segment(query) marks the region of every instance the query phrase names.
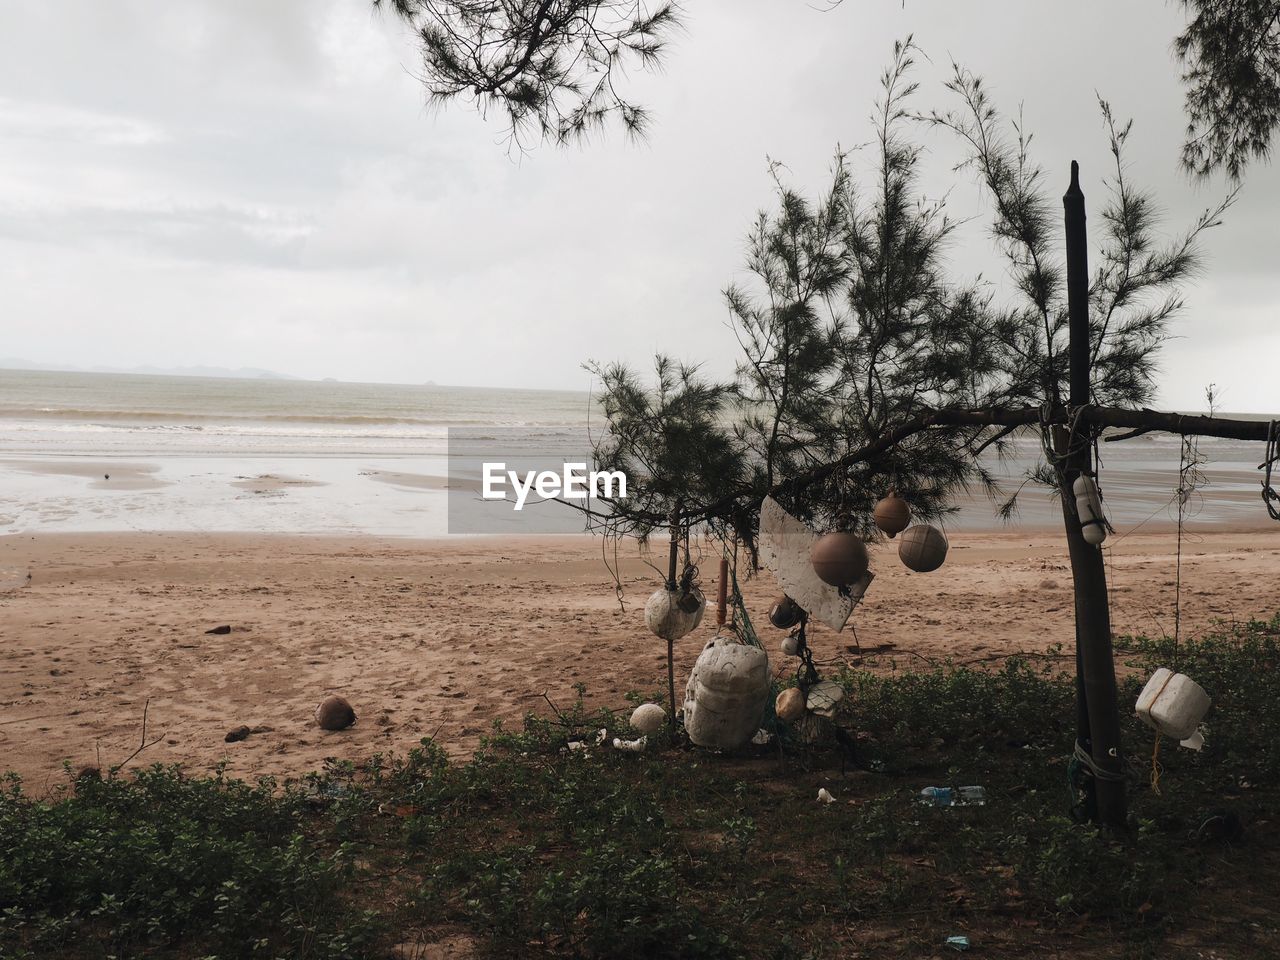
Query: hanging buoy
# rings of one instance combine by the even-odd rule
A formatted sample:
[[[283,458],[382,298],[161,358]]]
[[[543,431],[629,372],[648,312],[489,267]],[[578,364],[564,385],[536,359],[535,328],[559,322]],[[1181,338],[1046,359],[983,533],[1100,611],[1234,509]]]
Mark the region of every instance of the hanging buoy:
[[[791,687],[781,692],[777,697],[775,703],[775,715],[784,722],[791,723],[803,717],[806,712],[806,696],[799,688]]]
[[[1181,741],[1192,739],[1211,704],[1211,699],[1202,687],[1186,675],[1164,668],[1158,668],[1140,694],[1134,709],[1141,720],[1161,733]]]
[[[801,648],[800,637],[796,634],[790,634],[781,642],[781,649],[784,655],[789,656],[795,656],[799,655]]]
[[[645,621],[651,632],[664,640],[678,640],[696,628],[701,620],[705,604],[702,594],[694,588],[683,594],[678,588],[673,590],[661,587],[650,596],[645,608]],[[698,603],[692,612],[685,609],[686,604],[681,602],[692,596]]]
[[[904,565],[917,572],[931,572],[939,568],[945,560],[949,547],[947,539],[940,529],[927,525],[922,524],[907,528],[899,547],[899,556]]]
[[[873,519],[877,527],[891,539],[908,527],[910,519],[910,508],[906,501],[897,495],[896,490],[891,492],[876,504],[873,510]]]
[[[851,532],[830,532],[813,542],[810,552],[810,563],[817,576],[827,584],[837,587],[846,587],[858,581],[868,571],[869,559],[866,546],[861,538]]]
[[[784,594],[776,598],[769,611],[769,620],[775,628],[786,630],[791,629],[799,623],[803,612],[796,602]]]
[[[1073,489],[1076,499],[1077,512],[1082,526],[1083,537],[1089,543],[1096,546],[1101,544],[1107,536],[1107,528],[1096,483],[1093,477],[1085,473],[1081,473],[1074,482]]]

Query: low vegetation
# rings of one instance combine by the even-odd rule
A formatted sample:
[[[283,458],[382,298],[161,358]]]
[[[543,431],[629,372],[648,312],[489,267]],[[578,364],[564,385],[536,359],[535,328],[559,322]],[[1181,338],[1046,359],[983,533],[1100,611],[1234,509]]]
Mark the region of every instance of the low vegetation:
[[[1130,637],[1117,644],[1125,672],[1121,702],[1132,702],[1145,675],[1157,665],[1177,665],[1213,695],[1206,746],[1197,754],[1165,741],[1153,759],[1154,734],[1133,719],[1125,730],[1133,798],[1131,830],[1107,837],[1073,819],[1067,764],[1073,735],[1073,684],[1063,657],[1008,661],[989,672],[948,666],[904,672],[890,662],[840,675],[850,691],[841,723],[857,733],[856,746],[768,747],[722,758],[677,743],[655,742],[641,756],[594,745],[598,729],[625,736],[625,716],[576,704],[553,716],[530,717],[519,734],[498,730],[473,760],[452,763],[428,740],[408,756],[332,767],[300,783],[249,785],[220,777],[192,778],[171,767],[79,780],[47,798],[29,798],[12,778],[0,799],[0,957],[430,957],[424,945],[443,940],[476,956],[686,957],[942,956],[948,937],[968,937],[973,957],[1274,956],[1280,953],[1280,845],[1275,800],[1280,779],[1280,617],[1181,644]],[[986,804],[942,809],[920,803],[922,786],[985,786]],[[829,789],[836,802],[818,803],[818,787]]]

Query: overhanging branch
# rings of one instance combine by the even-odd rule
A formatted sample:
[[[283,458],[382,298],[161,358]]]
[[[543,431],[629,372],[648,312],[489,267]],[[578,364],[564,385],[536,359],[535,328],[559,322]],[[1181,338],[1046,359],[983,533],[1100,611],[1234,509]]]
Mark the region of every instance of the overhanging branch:
[[[1268,439],[1270,424],[1269,420],[1242,420],[1200,415],[1187,415],[1142,409],[1091,406],[1078,410],[1060,406],[1046,409],[1038,407],[966,409],[927,409],[908,417],[873,441],[839,458],[775,484],[768,491],[768,496],[793,495],[810,486],[886,452],[915,435],[928,430],[980,426],[1003,427],[1008,434],[1020,427],[1035,425],[1090,425],[1094,427],[1124,429],[1142,433],[1157,431],[1186,436],[1202,436],[1264,442]],[[681,522],[693,523],[736,514],[759,504],[759,495],[738,491],[704,505],[690,507],[680,512]],[[629,510],[619,501],[611,503],[622,517],[642,523],[663,524],[671,522],[669,516],[658,512]]]

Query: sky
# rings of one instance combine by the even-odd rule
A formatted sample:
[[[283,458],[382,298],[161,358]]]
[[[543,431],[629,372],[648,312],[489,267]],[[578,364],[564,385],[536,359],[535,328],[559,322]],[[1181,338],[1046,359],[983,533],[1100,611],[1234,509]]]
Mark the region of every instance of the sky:
[[[806,0],[686,0],[687,20],[660,74],[632,73],[626,90],[654,114],[652,133],[638,145],[612,130],[584,145],[510,154],[501,122],[457,106],[430,110],[418,79],[418,54],[405,27],[364,0],[112,0],[10,0],[0,5],[0,356],[57,366],[255,367],[307,378],[573,389],[591,386],[582,362],[622,360],[645,368],[659,349],[722,376],[733,368],[735,345],[721,291],[744,278],[745,237],[756,213],[770,204],[769,160],[780,161],[788,183],[811,194],[823,189],[836,145],[852,149],[872,138],[870,114],[894,41],[911,34],[921,49],[915,105],[921,110],[954,105],[943,85],[953,60],[984,76],[997,103],[1034,131],[1033,155],[1065,189],[1070,160],[1080,160],[1086,198],[1100,209],[1110,162],[1097,96],[1134,121],[1129,177],[1155,191],[1169,235],[1177,234],[1228,189],[1223,182],[1191,183],[1177,167],[1183,124],[1179,70],[1169,50],[1185,16],[1174,0],[956,3],[952,0],[849,0],[832,10]],[[1202,245],[1206,263],[1161,355],[1160,405],[1201,409],[1205,386],[1216,382],[1225,411],[1280,412],[1280,270],[1280,167],[1250,169],[1240,200]],[[958,278],[1001,273],[973,175],[951,170],[960,155],[953,137],[920,130],[926,149],[922,189],[966,222],[950,251],[949,267]],[[854,170],[865,175],[870,160],[854,149]]]

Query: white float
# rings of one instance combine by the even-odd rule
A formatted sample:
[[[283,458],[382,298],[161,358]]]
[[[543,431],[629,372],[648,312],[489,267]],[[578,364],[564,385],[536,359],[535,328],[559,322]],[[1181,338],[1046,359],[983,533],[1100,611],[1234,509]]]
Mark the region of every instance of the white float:
[[[1148,725],[1165,735],[1181,741],[1192,739],[1212,702],[1207,692],[1188,676],[1161,667],[1152,676],[1139,696],[1135,708],[1138,716]]]
[[[1092,476],[1082,472],[1073,483],[1073,490],[1076,500],[1077,513],[1082,527],[1082,533],[1085,540],[1092,545],[1100,545],[1107,537],[1107,528],[1100,497],[1096,482]]]
[[[630,726],[644,735],[656,734],[660,731],[666,719],[666,712],[660,705],[653,703],[644,703],[635,708],[630,718]]]
[[[719,638],[709,642],[697,659],[686,686],[684,709],[685,728],[692,742],[699,746],[722,749],[734,749],[749,742],[760,726],[772,687],[767,654],[763,649],[726,638]]]
[[[681,592],[663,587],[654,592],[646,603],[645,612],[645,622],[650,631],[662,639],[676,641],[691,632],[700,624],[705,608],[706,602],[700,591],[693,590],[698,602],[697,608],[691,613],[680,608],[679,603]]]

